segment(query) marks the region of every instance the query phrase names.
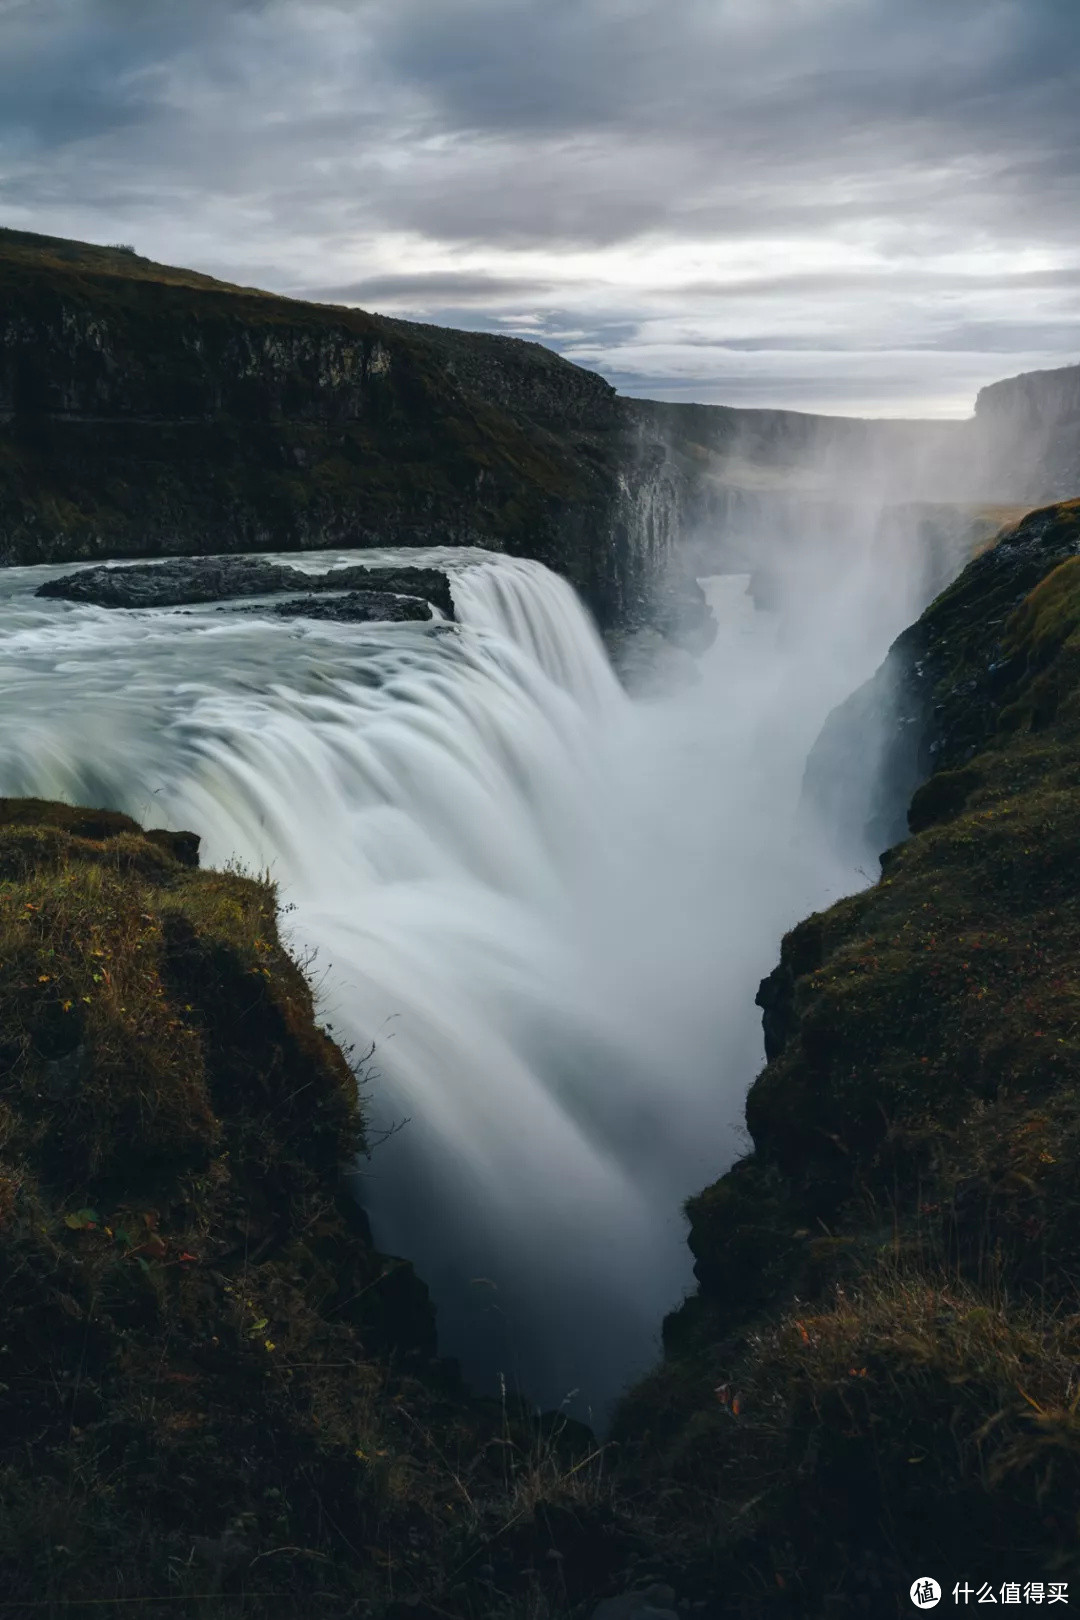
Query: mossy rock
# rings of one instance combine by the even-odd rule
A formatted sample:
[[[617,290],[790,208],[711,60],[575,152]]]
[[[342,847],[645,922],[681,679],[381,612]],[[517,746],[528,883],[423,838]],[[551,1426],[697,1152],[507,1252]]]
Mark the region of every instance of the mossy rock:
[[[664,1479],[656,1507],[672,1543],[697,1560],[734,1615],[892,1612],[918,1567],[1006,1581],[1022,1568],[1067,1580],[1079,1576],[1080,1434],[1075,1401],[1080,1215],[1080,502],[1033,513],[974,563],[897,644],[933,698],[925,712],[936,768],[911,802],[911,837],[891,849],[878,885],[799,925],[784,939],[779,966],[762,987],[770,1059],[746,1101],[753,1153],[687,1205],[700,1292],[666,1324],[667,1362],[627,1403],[617,1430],[640,1480]]]
[[[148,834],[116,812],[10,799],[0,803],[0,1513],[0,1588],[9,1603],[46,1604],[70,1617],[169,1610],[250,1620],[387,1613],[405,1597],[410,1611],[490,1615],[486,1545],[512,1525],[506,1546],[534,1546],[548,1519],[600,1500],[594,1442],[522,1409],[470,1397],[452,1365],[437,1361],[433,1309],[410,1265],[376,1251],[355,1191],[363,1188],[364,1132],[353,1065],[317,1023],[310,987],[278,938],[274,888],[239,875],[197,869],[194,834]],[[538,1589],[555,1601],[559,1563],[545,1559]],[[581,1532],[558,1529],[552,1545],[576,1556]],[[523,1599],[528,1582],[516,1566],[504,1576]],[[386,1588],[387,1557],[395,1560],[395,1593]]]

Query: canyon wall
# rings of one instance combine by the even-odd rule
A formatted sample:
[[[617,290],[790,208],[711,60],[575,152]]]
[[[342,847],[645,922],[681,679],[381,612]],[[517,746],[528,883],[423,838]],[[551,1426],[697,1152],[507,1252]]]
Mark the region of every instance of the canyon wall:
[[[470,544],[535,557],[572,580],[604,626],[649,623],[658,582],[700,560],[679,555],[678,537],[708,534],[710,569],[742,565],[738,548],[715,549],[748,510],[767,523],[775,503],[822,501],[869,478],[898,493],[930,488],[956,437],[954,425],[849,421],[784,412],[667,405],[620,399],[606,381],[533,343],[493,335],[464,333],[285,299],[142,260],[131,252],[0,231],[0,562],[19,563],[124,556],[389,545]]]
[[[0,560],[15,563],[120,556],[422,544],[478,545],[536,557],[570,577],[604,621],[625,610],[634,577],[633,522],[621,549],[612,537],[641,500],[648,507],[654,465],[622,456],[614,393],[605,383],[543,351],[496,338],[456,341],[349,310],[296,303],[149,264],[128,254],[6,233],[0,236]],[[625,460],[625,492],[615,479]]]
[[[1005,498],[1035,504],[1072,497],[1080,487],[1080,366],[1072,365],[1048,371],[1029,373],[1002,380],[982,390],[976,400],[974,427],[975,455],[980,481],[991,498],[1006,490]]]
[[[897,838],[878,883],[804,920],[783,938],[779,964],[760,987],[767,1061],[746,1098],[750,1152],[687,1205],[699,1290],[665,1322],[666,1361],[625,1403],[614,1433],[644,1493],[656,1479],[657,1531],[677,1535],[735,1617],[900,1614],[916,1568],[940,1570],[943,1585],[972,1570],[996,1589],[1026,1562],[1067,1581],[1080,1569],[1072,1528],[1080,1495],[1080,1452],[1075,1423],[1076,1249],[1080,1227],[1080,1013],[1075,968],[1080,929],[1075,876],[1080,809],[1080,501],[1032,512],[970,566],[896,642],[883,672],[835,715],[817,752],[819,788],[850,777],[851,752],[870,747],[898,689],[901,699],[884,755],[892,777],[880,801]]]
[[[954,573],[958,515],[981,502],[998,503],[977,528],[990,533],[1009,515],[1001,503],[1031,503],[1070,492],[1080,469],[1080,367],[1013,379],[983,391],[972,422],[872,421],[620,398],[605,380],[531,341],[446,329],[282,298],[144,260],[129,251],[0,230],[0,563],[384,545],[475,545],[536,558],[571,580],[605,628],[673,622],[672,600],[703,612],[686,594],[685,579],[705,572],[752,571],[766,597],[777,571],[769,547],[876,521],[862,512],[922,508],[913,523],[929,548],[946,546],[941,582]]]

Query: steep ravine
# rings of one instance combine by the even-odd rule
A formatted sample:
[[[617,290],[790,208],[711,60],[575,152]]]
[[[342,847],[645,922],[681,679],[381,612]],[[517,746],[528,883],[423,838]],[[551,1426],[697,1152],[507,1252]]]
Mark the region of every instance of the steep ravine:
[[[618,1513],[589,1432],[510,1402],[471,1397],[452,1364],[436,1360],[433,1311],[408,1262],[378,1254],[344,1171],[367,1145],[352,1062],[315,1023],[310,987],[278,941],[275,894],[268,884],[198,868],[198,839],[191,833],[144,832],[125,815],[26,800],[0,800],[0,1602],[16,1612],[157,1614],[284,1620],[364,1615],[392,1620],[559,1613],[617,1588],[648,1543],[632,1518]]]
[[[666,1482],[656,1502],[661,1525],[732,1615],[906,1614],[916,1574],[1000,1591],[1001,1584],[1076,1580],[1080,1465],[1076,1370],[1080,1341],[1075,1259],[1080,1232],[1080,904],[1075,881],[1080,829],[1080,502],[1033,513],[962,574],[892,649],[885,671],[835,715],[810,776],[825,778],[899,692],[885,806],[926,777],[910,802],[910,836],[889,851],[879,883],[800,924],[784,939],[780,964],[762,986],[768,1061],[746,1100],[752,1151],[688,1205],[699,1292],[665,1324],[666,1363],[626,1401],[617,1430],[631,1475]]]
[[[945,1582],[1076,1579],[1078,1309],[1072,1270],[1080,1229],[1076,853],[1080,826],[1080,511],[1072,504],[1033,514],[969,568],[896,645],[882,673],[829,722],[806,784],[827,818],[851,817],[889,852],[880,884],[793,929],[761,994],[769,1060],[746,1105],[754,1151],[689,1205],[700,1289],[666,1324],[667,1361],[624,1402],[612,1447],[600,1456],[589,1433],[473,1398],[435,1353],[428,1298],[407,1264],[380,1256],[337,1174],[364,1139],[348,1061],[316,1027],[308,988],[280,945],[268,887],[196,868],[194,835],[145,834],[126,818],[9,801],[0,808],[0,1265],[6,1312],[0,1363],[0,1576],[16,1599],[74,1616],[166,1598],[215,1615],[583,1616],[600,1597],[659,1576],[724,1616],[909,1613],[909,1581],[924,1568]],[[541,559],[575,583],[604,626],[671,628],[685,584],[657,593],[690,516],[748,538],[778,500],[789,508],[816,457],[844,470],[926,447],[917,425],[821,424],[791,412],[696,415],[617,398],[604,382],[537,347],[283,301],[102,250],[0,234],[0,525],[6,561],[407,544],[477,544]],[[841,803],[829,792],[885,720],[891,727],[871,802]]]
[[[828,524],[838,503],[972,502],[968,425],[845,419],[622,399],[606,381],[532,342],[418,325],[340,307],[300,303],[147,261],[126,251],[0,230],[0,561],[9,563],[376,545],[477,545],[535,558],[569,578],[606,630],[672,621],[666,591],[696,572],[741,571],[749,538],[786,525],[794,505]]]
[[[1080,504],[1033,513],[969,568],[898,642],[889,661],[922,697],[912,711],[927,779],[911,801],[912,835],[890,853],[881,882],[793,929],[762,992],[769,1063],[747,1098],[753,1152],[689,1204],[699,1292],[667,1321],[665,1362],[625,1399],[606,1449],[579,1427],[471,1395],[435,1354],[430,1307],[408,1264],[379,1255],[339,1173],[364,1138],[350,1065],[314,1023],[310,991],[279,945],[272,890],[231,874],[199,871],[193,834],[144,833],[124,816],[9,799],[0,806],[0,1267],[6,1313],[0,1364],[0,1573],[11,1596],[87,1616],[115,1597],[137,1611],[162,1598],[246,1620],[272,1616],[587,1617],[612,1593],[672,1589],[707,1616],[906,1614],[915,1573],[952,1583],[1074,1580],[1080,1487],[1075,1378],[1080,1347],[1074,1261],[1080,1230],[1080,1008],[1075,853],[1080,832]],[[833,722],[859,722],[866,695]]]

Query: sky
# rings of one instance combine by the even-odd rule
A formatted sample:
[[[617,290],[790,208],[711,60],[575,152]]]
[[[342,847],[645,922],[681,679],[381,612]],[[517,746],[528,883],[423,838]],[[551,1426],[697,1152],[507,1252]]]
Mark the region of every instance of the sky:
[[[125,242],[150,257],[285,293],[445,324],[532,337],[604,375],[625,394],[880,416],[966,416],[979,386],[1003,376],[1080,361],[1080,0],[241,0],[0,0],[0,224],[99,242]]]

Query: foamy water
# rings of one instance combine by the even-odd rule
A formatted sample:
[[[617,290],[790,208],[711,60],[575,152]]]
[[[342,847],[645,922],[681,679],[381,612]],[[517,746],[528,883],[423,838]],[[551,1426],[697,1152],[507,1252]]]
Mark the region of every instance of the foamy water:
[[[762,1057],[754,993],[791,921],[861,880],[796,819],[803,760],[826,713],[874,664],[873,645],[784,644],[776,618],[754,612],[743,578],[710,583],[721,627],[697,688],[660,703],[634,704],[618,686],[594,628],[569,586],[537,564],[474,552],[364,553],[373,564],[403,559],[450,569],[459,624],[362,626],[195,609],[122,612],[34,599],[35,585],[64,569],[15,569],[0,573],[0,791],[118,807],[152,825],[186,826],[202,834],[204,865],[237,860],[278,880],[293,945],[314,950],[321,1009],[340,1038],[377,1046],[369,1108],[376,1130],[407,1121],[363,1168],[362,1189],[381,1246],[412,1258],[437,1297],[442,1345],[483,1381],[502,1372],[547,1405],[574,1390],[596,1411],[656,1357],[660,1320],[692,1283],[681,1204],[740,1152],[741,1102]],[[358,556],[328,552],[284,560],[316,571]]]

